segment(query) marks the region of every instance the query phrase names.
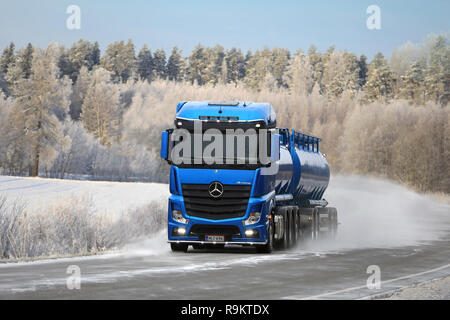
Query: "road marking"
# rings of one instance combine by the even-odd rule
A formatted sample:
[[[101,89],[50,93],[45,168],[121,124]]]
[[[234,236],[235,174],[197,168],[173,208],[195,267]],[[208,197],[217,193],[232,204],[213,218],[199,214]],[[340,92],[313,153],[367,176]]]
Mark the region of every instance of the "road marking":
[[[367,289],[367,285],[362,285],[364,286],[358,286],[330,292],[317,295],[300,298],[298,295],[285,297],[282,299],[288,299],[307,300],[316,299],[328,296],[352,291],[362,289]],[[448,264],[443,266],[422,272],[414,274],[404,276],[397,278],[384,281],[381,281],[381,284],[385,284],[397,281],[415,277],[434,272],[442,270],[450,267],[450,264]]]

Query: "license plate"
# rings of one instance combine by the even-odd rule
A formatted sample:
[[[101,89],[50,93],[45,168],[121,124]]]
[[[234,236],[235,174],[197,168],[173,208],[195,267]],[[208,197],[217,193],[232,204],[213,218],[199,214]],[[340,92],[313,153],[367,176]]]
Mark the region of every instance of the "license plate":
[[[224,242],[225,240],[225,236],[221,235],[206,235],[205,238],[206,241],[219,242]]]

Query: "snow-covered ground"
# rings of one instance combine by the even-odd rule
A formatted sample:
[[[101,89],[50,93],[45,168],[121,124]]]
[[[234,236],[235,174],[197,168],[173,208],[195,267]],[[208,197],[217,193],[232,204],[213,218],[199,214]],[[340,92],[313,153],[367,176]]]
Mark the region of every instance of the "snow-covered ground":
[[[26,201],[28,209],[32,211],[45,209],[52,202],[75,196],[90,196],[97,212],[105,212],[113,214],[119,214],[127,210],[147,204],[154,200],[168,201],[169,189],[167,184],[152,183],[115,182],[93,181],[63,180],[58,179],[0,176],[0,196],[4,195],[10,200],[21,199]]]

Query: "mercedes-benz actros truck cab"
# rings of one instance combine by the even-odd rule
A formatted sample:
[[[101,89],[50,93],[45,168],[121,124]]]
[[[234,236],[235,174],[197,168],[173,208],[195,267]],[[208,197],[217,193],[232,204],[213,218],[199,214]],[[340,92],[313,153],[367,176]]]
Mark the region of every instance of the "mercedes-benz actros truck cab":
[[[161,140],[161,157],[171,165],[169,182],[170,194],[168,205],[168,240],[173,251],[187,251],[190,244],[195,249],[233,245],[254,246],[258,252],[271,252],[273,248],[288,248],[302,240],[318,238],[320,234],[335,235],[337,228],[337,212],[335,208],[330,208],[323,196],[329,182],[330,172],[326,158],[319,150],[320,138],[283,128],[277,128],[275,111],[270,104],[232,101],[184,101],[177,104],[174,127],[163,132]]]

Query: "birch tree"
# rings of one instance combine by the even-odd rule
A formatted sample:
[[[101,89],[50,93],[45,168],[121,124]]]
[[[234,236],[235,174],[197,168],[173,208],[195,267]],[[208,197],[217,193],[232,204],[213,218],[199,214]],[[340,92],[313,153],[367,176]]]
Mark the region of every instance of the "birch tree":
[[[81,119],[88,132],[96,136],[103,145],[110,146],[113,142],[118,141],[120,134],[120,127],[121,111],[119,105],[120,93],[117,85],[112,84],[110,73],[101,67],[93,71],[92,78],[82,106]]]
[[[14,106],[14,110],[10,114],[10,120],[15,130],[21,131],[23,143],[20,147],[32,148],[32,165],[31,176],[37,176],[39,172],[39,168],[41,157],[47,162],[51,162],[55,156],[54,146],[60,142],[61,136],[61,126],[57,116],[63,116],[67,113],[69,105],[69,98],[71,91],[70,80],[67,78],[58,78],[59,72],[57,65],[60,49],[56,43],[48,46],[45,50],[35,50],[31,71],[31,75],[29,79],[22,79],[17,84],[17,91]]]

